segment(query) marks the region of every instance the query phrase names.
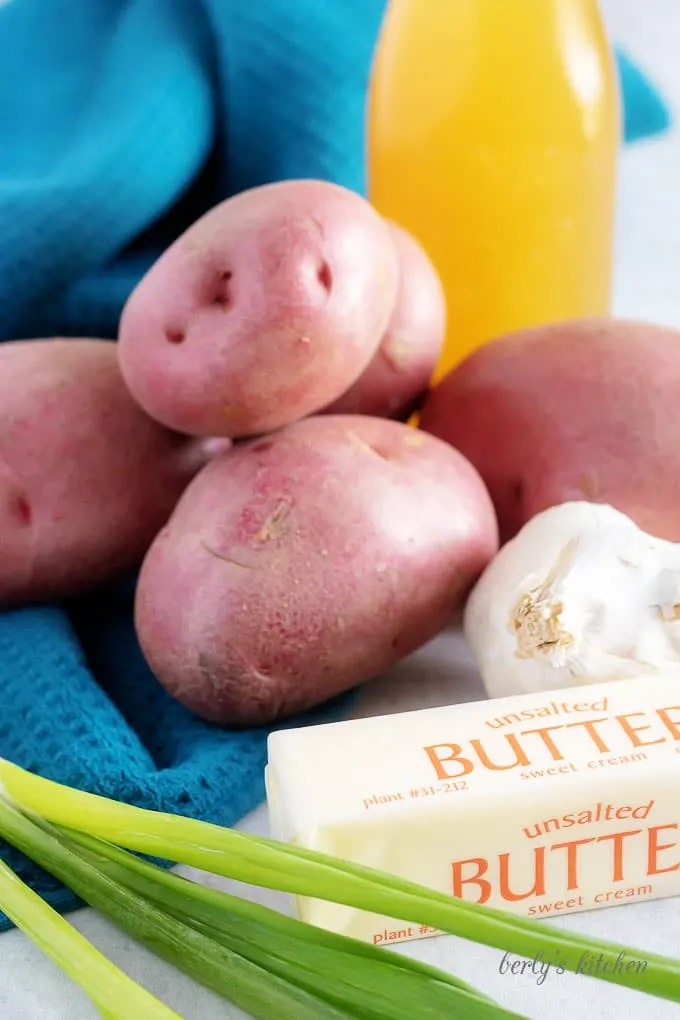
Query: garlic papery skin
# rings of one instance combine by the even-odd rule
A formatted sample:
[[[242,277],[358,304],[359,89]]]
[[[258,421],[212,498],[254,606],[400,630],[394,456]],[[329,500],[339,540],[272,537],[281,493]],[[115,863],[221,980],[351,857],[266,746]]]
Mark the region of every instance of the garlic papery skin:
[[[529,521],[497,554],[471,593],[464,613],[464,632],[489,697],[553,690],[583,684],[677,671],[680,686],[680,546],[645,534],[630,518],[608,505],[572,501],[546,510]]]

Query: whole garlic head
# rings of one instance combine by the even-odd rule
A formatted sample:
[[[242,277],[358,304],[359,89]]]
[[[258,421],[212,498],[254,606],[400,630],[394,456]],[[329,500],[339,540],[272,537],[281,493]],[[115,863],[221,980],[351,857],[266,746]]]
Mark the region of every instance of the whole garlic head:
[[[611,506],[574,501],[546,510],[527,523],[513,540],[506,544],[481,577],[467,602],[464,619],[465,636],[475,658],[487,693],[492,697],[531,692],[677,670],[680,678],[680,546],[646,535],[631,519]]]

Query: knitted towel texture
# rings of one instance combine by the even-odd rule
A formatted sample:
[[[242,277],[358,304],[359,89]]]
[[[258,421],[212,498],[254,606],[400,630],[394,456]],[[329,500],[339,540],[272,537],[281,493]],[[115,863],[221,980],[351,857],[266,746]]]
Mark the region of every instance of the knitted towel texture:
[[[119,315],[128,293],[164,248],[201,213],[230,194],[274,179],[324,177],[364,193],[363,111],[371,56],[386,0],[48,0],[0,1],[0,340],[57,335],[115,337]],[[86,604],[22,610],[0,613],[0,755],[56,780],[146,807],[183,813],[231,826],[262,800],[267,730],[231,732],[198,721],[164,693],[143,662],[132,627],[133,579],[87,599]],[[624,99],[626,142],[656,134],[668,126],[668,113],[655,88],[625,54],[617,54]],[[45,899],[62,911],[78,905],[75,897],[23,857],[1,844],[0,853]],[[331,719],[346,707],[342,699],[295,723]]]

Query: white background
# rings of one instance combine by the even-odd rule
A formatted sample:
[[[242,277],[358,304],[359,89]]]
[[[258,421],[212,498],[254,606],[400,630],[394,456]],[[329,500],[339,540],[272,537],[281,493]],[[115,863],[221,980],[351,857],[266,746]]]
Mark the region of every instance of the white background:
[[[616,314],[680,326],[680,127],[659,141],[640,143],[624,153],[620,172],[615,301]],[[583,977],[551,974],[540,988],[532,976],[499,975],[500,954],[446,936],[410,944],[404,951],[467,977],[504,1005],[534,1020],[567,1020],[580,1012],[592,1020],[618,1017],[622,1020],[679,1020],[680,1007]],[[364,691],[358,708],[363,715],[464,701],[481,696],[481,689],[458,638],[447,634]],[[0,1016],[15,1020],[88,1020],[97,1016],[89,1001],[18,932],[0,934]],[[612,35],[655,77],[680,114],[680,0],[604,0],[602,7]],[[134,944],[88,909],[71,915],[69,919],[115,962],[161,997],[187,1020],[234,1020],[242,1014],[173,971]],[[554,922],[590,935],[613,939],[645,951],[680,954],[680,911],[678,901],[623,906],[577,915]],[[243,829],[265,833],[267,816],[262,808],[244,821]],[[252,896],[275,906],[282,902],[273,894],[253,889]]]

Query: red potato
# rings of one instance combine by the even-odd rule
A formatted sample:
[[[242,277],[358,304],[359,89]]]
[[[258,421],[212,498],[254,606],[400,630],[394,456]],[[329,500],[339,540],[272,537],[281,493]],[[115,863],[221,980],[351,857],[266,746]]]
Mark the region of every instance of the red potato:
[[[164,525],[186,484],[207,461],[211,451],[207,443],[178,436],[149,419],[130,397],[121,378],[114,344],[103,340],[56,339],[6,343],[0,349],[0,603],[3,607],[71,595],[139,563],[158,530]]]
[[[396,304],[379,348],[369,365],[353,386],[326,410],[331,413],[358,413],[406,420],[426,391],[442,350],[446,325],[446,307],[443,289],[435,268],[422,247],[409,233],[396,225],[388,222],[399,260],[400,283]]]
[[[323,408],[351,386],[370,362],[384,333],[397,298],[398,259],[389,230],[380,216],[356,193],[323,181],[287,181],[247,191],[221,204],[202,217],[163,254],[131,295],[122,315],[119,338],[120,364],[130,391],[150,415],[167,426],[192,435],[243,437],[270,431]]]
[[[369,679],[434,636],[452,619],[471,585],[497,550],[497,527],[488,495],[475,470],[449,446],[397,422],[360,416],[318,416],[305,419],[267,437],[242,444],[212,462],[189,486],[170,520],[147,554],[140,574],[136,600],[136,631],[149,664],[166,689],[200,717],[234,725],[258,725],[295,714]]]
[[[433,390],[421,414],[421,427],[455,446],[477,467],[489,489],[497,511],[502,540],[510,539],[532,517],[551,506],[577,500],[607,503],[630,516],[645,532],[673,541],[680,541],[680,332],[643,323],[598,319],[566,322],[508,335],[478,350],[450,374]]]

